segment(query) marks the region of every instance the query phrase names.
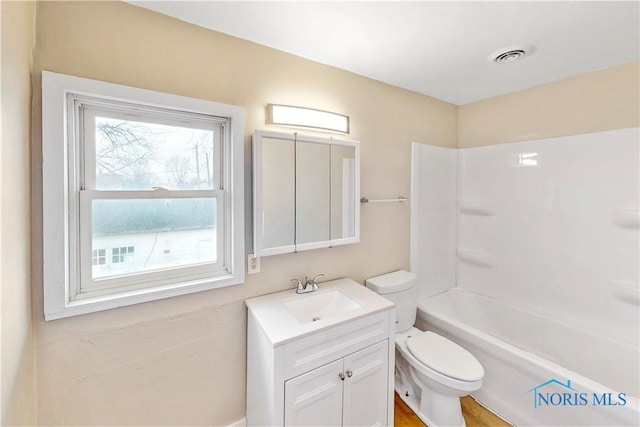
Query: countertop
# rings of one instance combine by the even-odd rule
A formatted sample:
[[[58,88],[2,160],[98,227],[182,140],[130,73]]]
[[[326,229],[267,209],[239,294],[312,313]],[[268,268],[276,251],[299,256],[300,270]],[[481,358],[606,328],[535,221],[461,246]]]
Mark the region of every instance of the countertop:
[[[335,280],[319,283],[319,290],[305,294],[297,294],[294,288],[245,300],[248,309],[255,317],[274,347],[283,345],[295,339],[321,331],[337,325],[346,323],[365,316],[393,308],[394,304],[390,301],[347,277]],[[284,306],[283,302],[311,296],[315,294],[329,291],[337,288],[346,295],[361,305],[361,307],[347,312],[324,318],[314,322],[302,323],[295,319]]]

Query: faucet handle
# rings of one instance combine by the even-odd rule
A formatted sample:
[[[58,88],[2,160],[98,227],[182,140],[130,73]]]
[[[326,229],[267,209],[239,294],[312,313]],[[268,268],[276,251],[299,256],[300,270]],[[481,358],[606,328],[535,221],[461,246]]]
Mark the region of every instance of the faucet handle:
[[[291,279],[290,282],[296,284],[297,284],[297,292],[300,293],[304,288],[303,282],[301,280],[297,279]]]
[[[306,285],[310,285],[312,291],[318,290],[318,285],[317,280],[320,278],[324,277],[324,274],[319,274],[312,279],[306,281]]]

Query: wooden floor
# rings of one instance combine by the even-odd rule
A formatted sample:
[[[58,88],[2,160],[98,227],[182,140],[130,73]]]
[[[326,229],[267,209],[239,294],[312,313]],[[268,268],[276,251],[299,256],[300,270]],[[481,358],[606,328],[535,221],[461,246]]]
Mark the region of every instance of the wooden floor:
[[[482,406],[478,403],[470,396],[464,396],[461,400],[462,411],[467,427],[509,427],[511,425]],[[395,417],[394,422],[395,427],[420,427],[425,425],[402,400],[396,392],[395,397],[394,413]]]

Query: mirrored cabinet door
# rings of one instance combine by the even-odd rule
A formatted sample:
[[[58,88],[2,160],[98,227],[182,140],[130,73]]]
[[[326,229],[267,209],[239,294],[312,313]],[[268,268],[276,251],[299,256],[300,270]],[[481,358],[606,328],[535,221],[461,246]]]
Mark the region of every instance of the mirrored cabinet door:
[[[253,138],[254,239],[254,254],[259,257],[359,242],[359,142],[267,131],[255,131]]]
[[[315,249],[330,246],[330,217],[331,195],[331,172],[330,168],[331,148],[329,144],[296,141],[296,230],[295,237],[297,250]]]
[[[331,146],[331,173],[330,177],[331,187],[331,216],[330,221],[331,225],[330,236],[332,241],[344,239],[357,239],[359,232],[357,225],[359,223],[359,191],[356,178],[358,174],[356,153],[357,151],[355,146],[340,145],[335,144]]]
[[[263,138],[262,143],[262,152],[263,156],[262,167],[262,244],[264,248],[270,248],[276,251],[291,252],[295,249],[295,210],[295,147],[294,142],[290,140],[271,138]]]

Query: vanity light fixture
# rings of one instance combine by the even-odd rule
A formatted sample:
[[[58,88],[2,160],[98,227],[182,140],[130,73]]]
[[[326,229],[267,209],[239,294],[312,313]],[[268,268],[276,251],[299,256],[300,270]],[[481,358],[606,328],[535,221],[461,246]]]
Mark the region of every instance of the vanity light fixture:
[[[350,132],[350,120],[349,116],[326,111],[302,107],[276,104],[268,104],[266,110],[266,123],[274,125],[302,128],[319,131],[347,134]]]

